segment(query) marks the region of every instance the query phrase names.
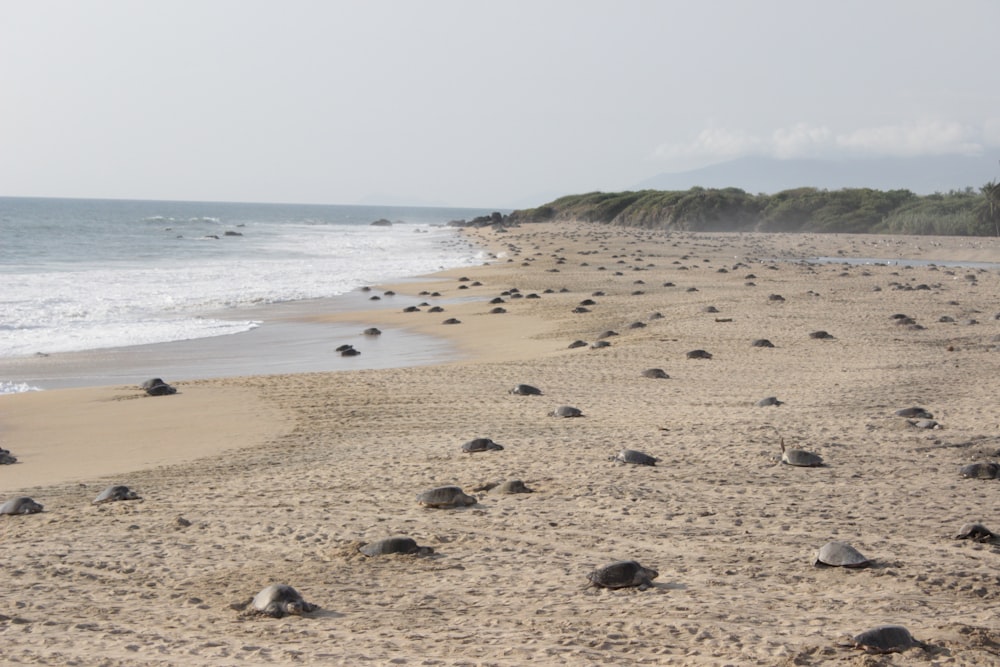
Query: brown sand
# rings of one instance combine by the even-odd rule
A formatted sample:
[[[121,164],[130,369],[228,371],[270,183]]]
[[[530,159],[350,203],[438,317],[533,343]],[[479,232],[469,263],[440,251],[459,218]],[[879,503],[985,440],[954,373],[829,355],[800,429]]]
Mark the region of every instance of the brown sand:
[[[952,539],[963,522],[975,519],[1000,532],[996,481],[960,479],[959,465],[1000,457],[997,398],[1000,273],[995,270],[933,267],[809,265],[773,259],[836,255],[899,259],[1000,261],[997,240],[663,233],[563,224],[466,232],[499,254],[492,264],[392,287],[398,292],[441,291],[444,313],[382,311],[335,317],[362,327],[399,325],[452,338],[464,354],[460,362],[413,368],[190,381],[170,377],[181,393],[153,399],[128,386],[0,397],[0,442],[23,461],[0,469],[5,497],[26,493],[45,505],[44,514],[0,518],[5,585],[0,593],[0,662],[91,665],[382,664],[454,665],[643,664],[739,665],[904,664],[976,665],[1000,662],[1000,547]],[[249,620],[230,608],[272,582],[289,583],[322,609],[305,617]],[[469,509],[435,510],[418,507],[415,495],[438,484],[476,485],[522,478],[536,493],[506,496],[484,491]],[[844,637],[883,623],[900,623],[931,648],[878,658],[837,646]],[[661,573],[649,591],[585,589],[587,572],[618,559],[636,559]],[[812,552],[830,539],[849,541],[876,564],[856,571],[811,566]],[[356,543],[404,533],[437,550],[432,557],[361,557]],[[787,444],[821,453],[829,466],[813,469],[775,465],[781,435]],[[145,500],[94,506],[89,502],[107,483],[129,483]],[[624,446],[660,457],[657,467],[617,466],[607,459]],[[941,429],[917,429],[892,413],[915,404],[932,411]],[[488,299],[513,286],[542,299],[507,299],[505,314],[489,314]],[[473,437],[492,437],[505,450],[464,456],[459,446]],[[610,329],[618,332],[607,349],[566,347]],[[545,414],[561,404],[582,408],[584,419],[554,419]],[[508,395],[522,381],[542,388],[542,397]],[[649,367],[663,367],[671,379],[640,378]],[[585,297],[597,301],[588,314],[570,312]],[[755,401],[774,394],[786,404],[757,408]],[[910,315],[922,329],[895,324],[895,313]],[[711,352],[712,360],[685,359],[696,347]],[[774,349],[750,347],[755,338],[769,338]],[[810,339],[815,330],[829,331],[833,340]]]

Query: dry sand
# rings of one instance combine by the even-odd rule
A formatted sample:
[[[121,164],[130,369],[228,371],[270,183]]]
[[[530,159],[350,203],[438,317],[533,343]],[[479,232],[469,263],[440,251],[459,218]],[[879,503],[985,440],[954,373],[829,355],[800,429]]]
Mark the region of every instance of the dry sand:
[[[43,514],[0,518],[4,585],[0,593],[0,663],[70,665],[404,664],[979,665],[1000,662],[1000,547],[952,539],[962,523],[975,519],[1000,532],[999,481],[960,479],[959,465],[1000,457],[997,398],[1000,273],[996,270],[896,265],[811,265],[778,259],[831,255],[1000,262],[997,240],[663,233],[585,225],[544,225],[464,232],[497,252],[492,264],[391,287],[402,294],[439,290],[445,313],[378,311],[329,317],[366,326],[405,327],[454,339],[463,360],[423,367],[189,381],[166,377],[180,392],[172,397],[145,397],[134,386],[76,389],[0,397],[0,442],[22,461],[0,469],[4,497],[27,494],[46,506]],[[272,582],[289,583],[322,609],[302,617],[248,618],[231,608]],[[478,504],[455,510],[423,509],[414,499],[424,488],[453,483],[466,489],[512,477],[526,481],[534,494],[478,493]],[[900,623],[931,648],[876,658],[838,645],[845,637],[883,623]],[[649,590],[585,588],[588,571],[619,559],[636,559],[660,572]],[[848,541],[875,561],[868,569],[815,568],[810,561],[816,548],[832,539]],[[435,549],[435,555],[364,558],[356,544],[401,533]],[[814,469],[777,465],[779,441],[822,454],[828,466]],[[130,484],[144,500],[94,506],[90,501],[109,483]],[[661,458],[656,468],[615,465],[607,458],[626,446]],[[892,413],[915,404],[932,411],[940,429],[918,429]],[[464,456],[459,446],[474,437],[493,437],[505,450]],[[491,314],[488,300],[511,288],[542,298],[505,298],[505,314]],[[547,417],[559,405],[577,406],[586,416],[575,420]],[[542,388],[544,396],[514,396],[506,391],[522,381]],[[567,348],[576,338],[592,343],[608,329],[610,348]],[[786,404],[760,409],[754,402],[772,394]],[[649,367],[663,368],[669,380],[639,377]],[[908,314],[922,329],[897,324],[893,314]],[[585,313],[570,312],[586,297],[597,302]],[[708,350],[711,360],[686,359],[692,349]],[[775,348],[751,347],[756,338],[770,338]],[[816,330],[828,330],[831,341],[810,338]]]

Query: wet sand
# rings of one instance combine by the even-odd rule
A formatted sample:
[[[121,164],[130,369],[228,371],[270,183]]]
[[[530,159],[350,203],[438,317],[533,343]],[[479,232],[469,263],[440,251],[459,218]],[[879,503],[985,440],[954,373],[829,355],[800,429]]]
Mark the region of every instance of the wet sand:
[[[496,251],[492,264],[382,288],[445,308],[439,313],[386,308],[296,315],[303,323],[397,328],[446,338],[463,358],[424,366],[206,379],[169,378],[179,394],[146,398],[131,384],[0,397],[0,442],[22,460],[0,468],[0,482],[7,497],[24,492],[45,505],[45,513],[0,519],[7,586],[0,594],[0,659],[9,663],[134,665],[323,664],[689,664],[693,665],[986,664],[1000,660],[998,546],[952,539],[963,522],[975,520],[1000,531],[994,494],[998,481],[960,479],[959,466],[1000,456],[996,403],[1000,278],[996,270],[894,265],[808,264],[794,260],[824,256],[1000,262],[996,239],[727,234],[667,234],[580,224],[465,232]],[[246,618],[231,607],[273,582],[289,583],[322,609],[302,617]],[[877,658],[838,645],[845,637],[884,623],[901,623],[930,647]],[[649,590],[585,588],[588,571],[619,559],[634,559],[660,572]],[[862,570],[813,567],[812,552],[829,540],[847,540],[874,562]],[[356,544],[402,533],[436,549],[435,555],[365,558]],[[479,499],[466,509],[434,510],[416,504],[419,491],[455,483]],[[800,468],[777,464],[780,441],[821,454],[825,467]],[[144,500],[94,506],[89,503],[109,483],[129,483]],[[656,467],[616,465],[607,459],[625,446],[660,458]],[[932,412],[940,428],[919,429],[893,412],[916,404]],[[473,488],[514,477],[536,492],[510,496]],[[506,447],[501,451],[462,455],[462,442],[487,436]],[[586,417],[560,420],[546,414],[562,404],[580,408]],[[544,396],[515,396],[506,392],[522,381],[542,388]],[[669,380],[640,377],[650,367],[663,368]],[[616,331],[603,350],[590,347],[605,331]],[[773,394],[785,404],[762,408],[755,401]],[[712,359],[687,359],[693,349],[707,349]],[[766,337],[775,348],[751,346]]]

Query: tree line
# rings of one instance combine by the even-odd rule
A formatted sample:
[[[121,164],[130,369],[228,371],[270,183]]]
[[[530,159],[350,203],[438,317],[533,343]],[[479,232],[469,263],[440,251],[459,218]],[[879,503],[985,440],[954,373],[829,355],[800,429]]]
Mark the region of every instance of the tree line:
[[[831,190],[803,187],[770,194],[750,194],[738,188],[715,189],[695,187],[685,191],[642,190],[613,193],[594,192],[562,197],[539,207],[514,211],[507,217],[511,223],[575,220],[648,228],[694,231],[732,231],[866,233],[939,235],[1000,236],[1000,182],[989,182],[977,191],[970,187],[960,191],[919,195],[905,189],[884,191],[865,188]]]

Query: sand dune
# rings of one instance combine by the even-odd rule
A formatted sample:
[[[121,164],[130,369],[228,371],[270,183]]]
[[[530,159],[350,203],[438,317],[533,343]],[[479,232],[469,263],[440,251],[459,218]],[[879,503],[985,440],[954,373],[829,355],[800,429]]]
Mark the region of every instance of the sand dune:
[[[6,663],[136,665],[325,664],[680,664],[684,665],[985,664],[1000,662],[998,546],[953,539],[962,523],[975,519],[1000,532],[995,480],[961,479],[960,465],[1000,458],[1000,413],[996,411],[1000,277],[996,269],[893,265],[806,264],[796,259],[824,256],[1000,261],[1000,244],[992,239],[660,233],[574,223],[464,232],[496,253],[490,264],[387,287],[404,294],[438,291],[444,312],[373,311],[315,317],[386,328],[382,342],[399,326],[454,339],[461,360],[423,367],[189,381],[170,377],[178,395],[148,398],[129,386],[0,397],[0,442],[22,461],[0,469],[5,496],[28,494],[46,506],[42,514],[0,518],[7,585],[0,593],[0,660]],[[249,618],[232,608],[275,581],[290,584],[321,609],[303,617]],[[838,645],[847,637],[885,622],[903,625],[930,647],[878,658]],[[476,493],[478,504],[459,509],[423,509],[415,495],[432,486],[456,484],[466,491],[504,479],[522,479],[534,494]],[[660,571],[649,590],[587,588],[587,572],[626,558]],[[875,562],[867,569],[816,568],[812,552],[829,540],[847,541]],[[432,556],[362,557],[356,544],[405,534],[436,550]],[[778,464],[781,442],[821,454],[825,467],[802,468]],[[108,483],[130,484],[144,500],[90,505]],[[659,457],[656,467],[614,464],[608,459],[624,447]],[[893,412],[914,405],[929,409],[940,428],[917,428]],[[504,450],[463,455],[461,444],[478,436],[503,444]],[[546,414],[562,404],[581,408],[585,417],[559,420]],[[543,396],[512,396],[507,390],[522,381],[542,388]],[[651,367],[663,368],[669,380],[641,377]],[[756,407],[768,395],[785,401],[781,406]],[[502,315],[488,301],[506,291]],[[687,359],[694,348],[711,352],[712,359]],[[609,329],[609,348],[589,347]],[[772,340],[773,348],[752,347],[758,337]],[[589,312],[572,312],[586,298]]]

